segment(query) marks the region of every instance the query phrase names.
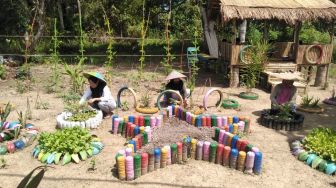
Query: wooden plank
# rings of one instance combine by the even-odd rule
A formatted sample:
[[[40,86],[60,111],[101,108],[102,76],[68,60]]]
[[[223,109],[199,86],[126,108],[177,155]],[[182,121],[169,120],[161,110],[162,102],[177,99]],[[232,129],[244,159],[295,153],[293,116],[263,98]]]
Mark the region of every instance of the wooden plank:
[[[314,60],[318,59],[320,55],[320,50],[319,50],[316,48],[312,48],[307,52],[307,48],[308,48],[313,45],[299,45],[298,50],[296,61],[297,64],[311,65],[315,65],[316,64],[311,64],[307,61],[305,57],[306,53],[307,53],[308,58]],[[324,45],[319,45],[322,47],[323,51],[323,55],[322,60],[320,64],[327,64],[331,63],[332,52],[333,50],[333,45],[331,44],[322,44]]]
[[[230,58],[231,65],[238,65],[240,62],[239,56],[241,48],[244,46],[242,45],[232,45],[231,48],[231,60]]]

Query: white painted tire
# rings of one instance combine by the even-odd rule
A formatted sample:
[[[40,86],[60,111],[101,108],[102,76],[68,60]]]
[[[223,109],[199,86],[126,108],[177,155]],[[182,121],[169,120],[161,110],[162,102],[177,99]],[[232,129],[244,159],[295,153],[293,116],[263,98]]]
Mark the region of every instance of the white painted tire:
[[[103,114],[102,111],[99,110],[95,111],[97,112],[96,116],[85,121],[79,122],[74,122],[65,120],[68,119],[72,114],[68,112],[63,112],[56,117],[57,127],[61,129],[66,128],[78,127],[90,129],[97,128],[101,123],[103,118]]]

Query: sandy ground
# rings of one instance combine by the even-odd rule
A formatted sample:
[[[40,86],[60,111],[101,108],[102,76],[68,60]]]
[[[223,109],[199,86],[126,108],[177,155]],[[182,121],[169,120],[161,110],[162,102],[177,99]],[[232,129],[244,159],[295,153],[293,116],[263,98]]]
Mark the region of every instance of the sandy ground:
[[[269,94],[259,89],[253,90],[260,95],[260,99],[253,101],[239,99],[236,95],[245,90],[241,88],[237,89],[223,88],[221,89],[232,98],[238,100],[241,105],[240,110],[217,110],[213,107],[209,108],[209,113],[228,115],[238,115],[249,116],[253,120],[252,133],[246,137],[251,143],[260,148],[264,155],[263,164],[263,171],[261,175],[247,175],[239,171],[202,161],[190,160],[186,165],[172,165],[143,176],[131,182],[119,181],[115,175],[114,168],[115,162],[114,157],[117,151],[123,147],[125,141],[123,137],[113,135],[109,132],[111,128],[111,119],[105,120],[99,129],[91,131],[100,137],[106,146],[102,152],[96,158],[97,170],[93,172],[88,172],[90,165],[90,160],[76,164],[72,163],[65,166],[58,165],[47,171],[39,187],[58,187],[336,187],[336,177],[326,175],[309,167],[292,156],[290,152],[289,143],[296,138],[301,138],[315,127],[330,127],[335,128],[336,107],[323,105],[326,109],[325,114],[305,114],[304,130],[292,132],[277,131],[260,126],[256,121],[261,110],[270,107]],[[14,80],[0,81],[0,101],[9,100],[16,104],[18,110],[25,110],[27,97],[29,98],[33,112],[32,122],[43,131],[55,131],[55,116],[63,110],[63,101],[54,94],[46,94],[44,87],[47,83],[48,70],[46,66],[35,66],[34,70],[36,82],[33,91],[23,94],[16,93],[16,84]],[[8,165],[5,169],[0,169],[0,187],[7,188],[16,187],[23,177],[36,167],[42,164],[31,156],[33,145],[21,151],[3,156]],[[149,89],[154,102],[163,79],[163,75],[154,73],[150,69],[146,77],[150,81],[138,84],[133,77],[135,71],[128,68],[119,68],[115,73],[111,86],[113,96],[116,97],[118,89],[122,86],[127,85],[134,87],[137,92],[144,93],[145,88]],[[199,84],[194,94],[197,104],[201,104],[202,96],[211,87],[203,87],[206,78],[212,78],[212,86],[224,87],[223,75],[208,73],[199,77]],[[330,96],[330,90],[321,90],[317,88],[311,87],[308,93],[323,99]],[[50,107],[46,110],[40,110],[34,109],[37,91],[43,102],[48,102]],[[130,99],[129,104],[131,110],[127,112],[117,112],[121,115],[126,114],[134,114],[132,107],[133,103]],[[209,103],[214,105],[219,96],[210,96]],[[13,111],[8,119],[13,120],[18,117]],[[99,67],[90,67],[90,69],[103,70]],[[130,96],[124,96],[122,100],[129,100]],[[331,81],[331,88],[335,85],[335,81]]]

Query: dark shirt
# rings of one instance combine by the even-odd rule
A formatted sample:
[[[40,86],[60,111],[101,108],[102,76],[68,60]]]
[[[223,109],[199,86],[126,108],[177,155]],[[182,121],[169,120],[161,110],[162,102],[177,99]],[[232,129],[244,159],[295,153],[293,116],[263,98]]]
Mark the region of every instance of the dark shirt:
[[[170,80],[170,82],[166,85],[166,89],[170,89],[172,90],[179,91],[179,92],[184,99],[185,97],[185,93],[184,84],[182,80],[180,80],[180,81],[176,83],[172,80]],[[167,96],[166,94],[167,98],[171,98],[171,94],[167,94]]]

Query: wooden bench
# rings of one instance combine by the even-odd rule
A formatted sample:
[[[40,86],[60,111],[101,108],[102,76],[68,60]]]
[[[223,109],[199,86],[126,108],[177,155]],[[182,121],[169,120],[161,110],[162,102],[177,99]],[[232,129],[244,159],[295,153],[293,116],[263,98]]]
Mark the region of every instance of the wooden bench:
[[[272,72],[276,73],[285,72],[295,72],[297,69],[297,64],[296,64],[293,62],[274,61],[273,62],[269,62],[265,67],[264,71],[267,72]]]

